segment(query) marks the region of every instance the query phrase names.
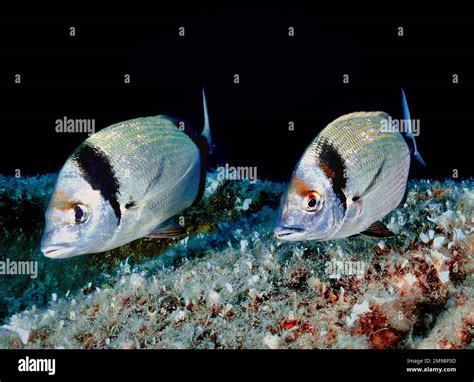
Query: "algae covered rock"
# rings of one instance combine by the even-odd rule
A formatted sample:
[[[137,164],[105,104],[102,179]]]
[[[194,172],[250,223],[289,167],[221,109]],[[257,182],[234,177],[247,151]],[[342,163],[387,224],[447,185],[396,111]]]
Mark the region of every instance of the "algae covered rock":
[[[473,322],[472,318],[473,228],[474,181],[410,181],[406,205],[390,213],[383,221],[397,236],[383,240],[360,236],[335,241],[283,243],[276,240],[273,233],[276,211],[285,185],[266,181],[219,181],[214,172],[209,177],[204,199],[184,213],[187,235],[171,240],[142,239],[110,252],[62,260],[51,260],[43,257],[38,247],[43,221],[43,213],[54,183],[54,175],[23,179],[0,178],[1,239],[0,258],[38,262],[38,277],[4,276],[0,289],[0,347],[5,348],[416,348],[472,348]]]

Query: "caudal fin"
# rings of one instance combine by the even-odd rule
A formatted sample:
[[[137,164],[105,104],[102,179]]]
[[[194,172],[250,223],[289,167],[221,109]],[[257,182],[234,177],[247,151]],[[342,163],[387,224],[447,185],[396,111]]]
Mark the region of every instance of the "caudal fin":
[[[409,147],[414,158],[424,167],[426,167],[426,164],[417,149],[415,138],[413,134],[411,119],[409,110],[405,94],[403,89],[401,89],[402,106],[403,112],[403,118],[406,124],[408,124],[408,130],[404,133],[404,137]]]
[[[204,123],[204,127],[201,135],[205,138],[208,144],[209,149],[209,153],[212,154],[213,150],[212,138],[209,121],[207,102],[204,88],[202,89],[203,103],[203,109],[204,117],[203,115]]]

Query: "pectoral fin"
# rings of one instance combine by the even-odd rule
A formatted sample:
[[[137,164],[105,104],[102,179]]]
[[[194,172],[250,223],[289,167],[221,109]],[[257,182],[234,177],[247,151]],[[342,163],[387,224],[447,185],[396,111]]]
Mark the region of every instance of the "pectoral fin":
[[[356,196],[351,199],[350,205],[349,203],[348,206],[346,214],[346,220],[351,221],[358,219],[358,218],[361,214],[363,209],[363,200]]]
[[[361,234],[374,237],[388,237],[396,235],[386,227],[382,222],[378,221],[370,225],[365,231],[361,232]]]
[[[147,235],[147,237],[152,238],[173,238],[185,234],[186,232],[184,228],[176,223],[173,218],[171,218],[162,223]]]
[[[380,175],[381,177],[383,167],[384,167],[385,162],[385,158],[384,158],[377,171],[371,181],[366,188],[362,194],[355,197],[357,201],[358,200],[362,200],[368,196],[371,193],[376,190],[379,185]]]

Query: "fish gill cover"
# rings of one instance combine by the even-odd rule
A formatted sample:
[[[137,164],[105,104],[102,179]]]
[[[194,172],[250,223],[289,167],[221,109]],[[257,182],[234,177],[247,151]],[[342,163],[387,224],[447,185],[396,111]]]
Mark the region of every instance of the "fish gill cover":
[[[4,272],[0,286],[0,348],[389,348],[473,348],[474,302],[473,220],[474,180],[442,181],[414,180],[409,182],[406,204],[382,219],[396,237],[381,240],[362,236],[327,242],[312,241],[289,243],[276,241],[273,232],[279,200],[287,185],[266,181],[220,180],[216,171],[208,176],[204,200],[183,213],[187,222],[187,236],[180,239],[164,240],[142,239],[108,252],[56,261],[44,257],[39,249],[44,211],[54,187],[56,175],[16,178],[0,176],[0,269]],[[38,267],[34,275],[7,275],[9,263],[35,261]]]

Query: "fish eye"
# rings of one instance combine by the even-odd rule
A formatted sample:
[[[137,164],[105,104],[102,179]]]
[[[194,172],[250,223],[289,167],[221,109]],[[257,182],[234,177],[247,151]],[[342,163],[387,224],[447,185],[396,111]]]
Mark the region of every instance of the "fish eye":
[[[321,208],[322,202],[321,198],[319,194],[313,191],[308,193],[305,198],[306,210],[310,212],[315,212],[319,210]]]
[[[76,204],[74,207],[74,213],[75,223],[78,224],[84,223],[87,220],[88,216],[87,210],[85,206],[83,205]]]

